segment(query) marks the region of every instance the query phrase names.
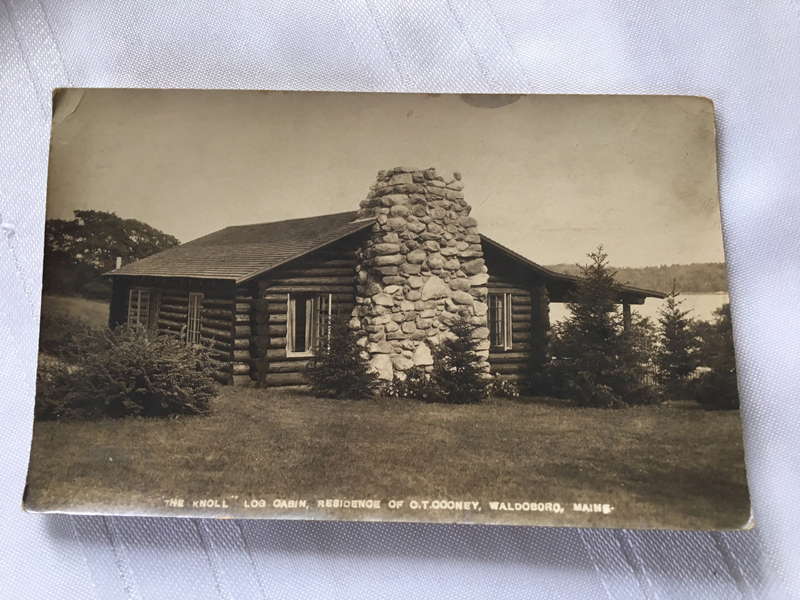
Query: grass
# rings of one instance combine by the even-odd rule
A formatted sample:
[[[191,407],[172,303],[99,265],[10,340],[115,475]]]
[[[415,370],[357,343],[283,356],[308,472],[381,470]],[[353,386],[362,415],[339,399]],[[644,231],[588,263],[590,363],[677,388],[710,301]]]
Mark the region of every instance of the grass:
[[[82,319],[94,327],[104,327],[108,325],[109,317],[109,303],[107,302],[74,297],[68,297],[44,295],[42,299],[42,314],[67,314],[70,316]]]
[[[617,410],[571,408],[546,399],[493,400],[481,405],[449,406],[386,398],[357,402],[315,398],[302,389],[248,389],[227,387],[222,389],[210,416],[173,419],[35,423],[26,504],[32,510],[135,512],[154,514],[200,514],[198,510],[165,509],[164,499],[226,498],[229,514],[243,516],[275,516],[271,508],[256,514],[243,508],[244,498],[289,498],[313,500],[327,498],[404,499],[406,508],[393,514],[381,512],[383,518],[566,525],[685,528],[739,528],[750,518],[739,412],[710,412],[685,402]],[[406,511],[410,499],[480,500],[481,513]],[[526,512],[489,513],[488,501],[560,502],[565,513]],[[610,503],[616,509],[609,515],[572,511],[573,503]],[[314,518],[320,512],[287,513],[288,517]],[[354,513],[333,511],[327,517],[351,519]]]

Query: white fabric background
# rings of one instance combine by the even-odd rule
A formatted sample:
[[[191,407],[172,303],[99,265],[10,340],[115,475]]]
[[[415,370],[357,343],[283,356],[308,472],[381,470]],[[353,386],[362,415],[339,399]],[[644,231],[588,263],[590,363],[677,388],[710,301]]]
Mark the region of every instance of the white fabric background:
[[[800,598],[800,316],[800,83],[800,4],[797,0],[641,1],[563,0],[343,0],[248,2],[113,0],[0,0],[0,521],[0,598],[335,598],[339,597],[524,598]],[[51,91],[52,87],[164,87],[359,90],[363,91],[694,94],[710,96],[717,106],[722,200],[740,372],[748,466],[757,527],[754,532],[734,534],[283,522],[225,522],[25,515],[20,509],[32,424]]]

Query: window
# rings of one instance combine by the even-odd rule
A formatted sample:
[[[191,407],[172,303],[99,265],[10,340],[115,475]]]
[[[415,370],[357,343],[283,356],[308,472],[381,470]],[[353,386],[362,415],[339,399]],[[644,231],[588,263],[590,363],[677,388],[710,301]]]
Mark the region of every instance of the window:
[[[319,343],[321,336],[325,334],[330,321],[331,309],[331,294],[290,294],[288,298],[287,331],[287,354],[300,355],[311,355],[314,349]]]
[[[156,327],[157,323],[160,300],[160,293],[146,289],[136,288],[132,288],[129,293],[128,314],[128,324],[135,325],[142,325],[146,327]]]
[[[491,346],[509,351],[512,347],[511,293],[500,293],[498,294],[489,294],[488,326],[489,324]]]
[[[186,341],[187,345],[193,345],[201,343],[201,317],[203,293],[190,293],[189,297],[187,327],[187,334]]]

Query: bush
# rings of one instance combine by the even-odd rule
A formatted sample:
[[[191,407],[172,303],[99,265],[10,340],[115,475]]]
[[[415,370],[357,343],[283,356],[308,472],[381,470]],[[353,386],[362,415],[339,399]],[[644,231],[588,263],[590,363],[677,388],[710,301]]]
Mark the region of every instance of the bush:
[[[335,315],[332,319],[327,334],[323,335],[316,351],[306,370],[307,377],[310,381],[312,390],[315,394],[342,399],[361,399],[375,394],[379,384],[377,374],[369,371],[369,363],[362,353],[361,347],[357,345],[356,335],[349,327],[348,320],[342,315]]]
[[[392,381],[384,384],[381,390],[381,394],[388,397],[407,398],[413,398],[425,401],[434,401],[439,395],[433,387],[431,383],[430,376],[422,367],[417,366],[410,369],[405,372],[405,378],[396,377]]]
[[[488,395],[503,398],[518,398],[520,394],[519,388],[514,383],[503,377],[499,373],[495,373],[489,383],[487,389]]]
[[[65,363],[57,358],[51,356],[40,354],[36,378],[35,420],[55,420],[81,417],[80,413],[66,402],[64,396],[64,390],[68,387],[72,369]]]
[[[102,328],[94,328],[82,320],[63,313],[50,314],[42,312],[40,322],[39,351],[69,363],[78,362],[84,355],[97,353],[104,345],[105,339]]]
[[[216,367],[208,349],[201,347],[189,347],[177,336],[155,332],[141,327],[122,326],[114,330],[104,329],[93,352],[85,352],[73,366],[57,360],[42,360],[37,378],[37,417],[44,419],[120,417],[134,416],[150,417],[208,412],[210,401],[217,393],[217,386],[212,377]]]
[[[470,322],[468,314],[463,314],[458,318],[452,320],[449,335],[443,335],[440,343],[431,347],[434,365],[430,378],[432,401],[459,404],[478,403],[488,395],[489,379],[486,372],[486,363],[477,352],[480,341],[473,336],[477,326]]]

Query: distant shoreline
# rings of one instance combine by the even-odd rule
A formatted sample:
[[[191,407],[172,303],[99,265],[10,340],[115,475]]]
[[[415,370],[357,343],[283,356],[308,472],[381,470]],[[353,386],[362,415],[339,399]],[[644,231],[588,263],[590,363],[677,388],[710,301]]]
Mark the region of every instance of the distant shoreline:
[[[616,273],[615,278],[619,283],[636,287],[658,291],[664,293],[671,293],[674,284],[676,292],[683,294],[719,294],[728,293],[727,277],[725,263],[694,263],[681,265],[677,264],[634,268],[608,266],[609,271]],[[570,275],[580,275],[582,269],[576,264],[559,264],[547,266],[550,270]]]

